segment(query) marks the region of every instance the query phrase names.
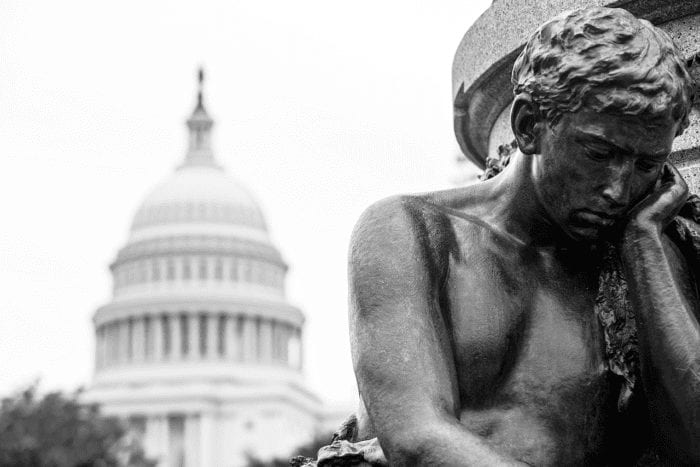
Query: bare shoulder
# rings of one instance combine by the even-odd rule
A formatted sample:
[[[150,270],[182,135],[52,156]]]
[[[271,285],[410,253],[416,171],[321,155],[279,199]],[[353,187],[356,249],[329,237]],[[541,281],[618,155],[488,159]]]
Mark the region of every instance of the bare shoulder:
[[[364,262],[379,258],[392,257],[394,261],[408,260],[421,262],[425,266],[433,268],[437,267],[445,261],[450,249],[454,247],[453,222],[450,204],[446,199],[457,196],[446,192],[433,192],[423,194],[395,196],[378,201],[365,210],[356,224],[352,236],[349,255],[351,265],[360,265]]]

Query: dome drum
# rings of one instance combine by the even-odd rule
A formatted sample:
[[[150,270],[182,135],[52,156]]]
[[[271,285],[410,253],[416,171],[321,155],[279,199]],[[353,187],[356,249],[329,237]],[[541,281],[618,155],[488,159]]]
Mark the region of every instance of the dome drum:
[[[227,365],[236,364],[275,365],[284,366],[297,370],[301,370],[301,327],[285,320],[264,317],[255,315],[200,311],[191,312],[177,311],[152,314],[126,316],[104,322],[96,326],[96,373],[113,368],[161,364],[160,365],[208,362]]]

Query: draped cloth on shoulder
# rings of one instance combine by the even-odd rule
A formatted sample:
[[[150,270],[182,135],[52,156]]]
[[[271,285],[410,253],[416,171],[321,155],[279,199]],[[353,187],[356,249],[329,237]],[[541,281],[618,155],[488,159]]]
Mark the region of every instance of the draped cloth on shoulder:
[[[621,390],[618,399],[618,410],[624,411],[634,393],[639,375],[639,357],[636,322],[634,312],[627,296],[628,291],[617,249],[613,244],[604,244],[594,311],[599,320],[605,339],[605,361],[608,370],[622,379]],[[384,466],[389,465],[377,438],[357,440],[357,418],[352,414],[334,435],[331,444],[320,449],[318,453],[318,460],[298,457],[291,460],[290,464],[297,467]],[[687,261],[690,270],[696,273],[700,272],[700,198],[696,195],[691,195],[679,214],[664,231],[679,248]],[[648,455],[644,465],[657,465],[658,458],[653,453]],[[700,275],[694,278],[700,283]]]

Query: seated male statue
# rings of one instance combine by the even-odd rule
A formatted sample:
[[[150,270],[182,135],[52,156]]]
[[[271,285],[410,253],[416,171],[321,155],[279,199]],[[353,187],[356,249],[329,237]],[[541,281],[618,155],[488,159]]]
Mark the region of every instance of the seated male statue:
[[[339,465],[344,457],[360,464],[485,466],[506,465],[571,465],[700,464],[700,253],[699,206],[676,169],[667,161],[674,139],[687,125],[693,90],[683,59],[666,33],[622,10],[596,7],[565,13],[541,26],[527,43],[511,72],[515,95],[510,121],[518,149],[502,172],[489,180],[453,190],[394,197],[374,204],[362,215],[353,234],[349,258],[351,346],[361,401],[360,410],[331,446],[319,450],[319,465]]]

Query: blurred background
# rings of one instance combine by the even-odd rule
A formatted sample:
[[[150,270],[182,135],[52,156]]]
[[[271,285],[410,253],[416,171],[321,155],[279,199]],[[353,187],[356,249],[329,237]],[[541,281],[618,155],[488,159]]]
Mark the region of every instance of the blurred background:
[[[393,194],[444,189],[475,179],[476,169],[458,161],[459,150],[453,134],[450,73],[453,55],[464,32],[490,3],[486,0],[402,1],[257,1],[51,2],[5,0],[0,7],[0,136],[4,153],[0,175],[0,282],[4,287],[0,299],[0,396],[38,398],[37,393],[87,391],[77,396],[126,421],[158,465],[243,465],[241,453],[268,461],[332,428],[358,403],[347,330],[347,248],[354,223],[368,204]],[[178,185],[169,201],[235,195],[212,187],[227,180],[251,196],[237,205],[261,215],[262,223],[243,228],[234,219],[226,232],[204,226],[226,221],[198,217],[192,236],[229,235],[231,242],[264,243],[272,269],[252,278],[217,286],[217,246],[209,253],[204,285],[191,292],[182,276],[169,287],[158,284],[154,271],[124,273],[123,283],[114,285],[112,273],[140,254],[153,259],[155,252],[134,253],[143,240],[164,241],[167,231],[132,224],[159,183]],[[250,360],[233,352],[235,337],[244,335],[244,315],[257,339]],[[219,165],[213,178],[195,176],[188,182],[172,182],[185,171],[212,170]],[[225,255],[224,264],[256,256],[239,245]],[[177,344],[160,327],[155,341],[155,318],[162,327],[182,323]],[[204,68],[202,111],[197,114],[198,68]],[[276,350],[259,350],[266,328]],[[215,446],[240,443],[234,456]],[[184,342],[180,356],[160,354]],[[278,442],[274,438],[283,431],[299,432]],[[153,300],[171,303],[153,312]],[[171,357],[167,365],[151,361],[155,357]],[[201,353],[192,361],[192,349],[201,344]],[[212,139],[197,146],[198,133]],[[166,408],[165,397],[182,399]],[[126,343],[111,355],[107,346]],[[200,264],[188,249],[182,256]]]

